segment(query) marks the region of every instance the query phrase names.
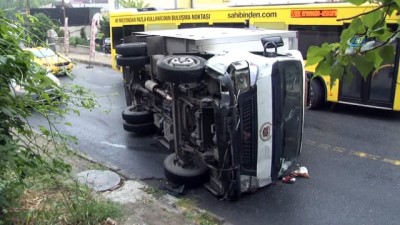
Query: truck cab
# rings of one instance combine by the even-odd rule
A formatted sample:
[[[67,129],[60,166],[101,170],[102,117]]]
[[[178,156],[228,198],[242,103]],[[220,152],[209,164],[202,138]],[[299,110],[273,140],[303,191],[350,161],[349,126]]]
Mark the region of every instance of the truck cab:
[[[129,132],[148,133],[158,130],[157,140],[172,152],[164,161],[164,170],[167,180],[175,184],[190,187],[203,185],[212,193],[222,198],[237,200],[243,192],[252,192],[279,179],[293,164],[301,152],[304,115],[305,74],[302,56],[297,49],[297,33],[292,31],[224,28],[192,28],[187,29],[140,32],[132,34],[131,42],[116,46],[117,56],[117,64],[122,67],[127,107],[122,113],[124,129]]]

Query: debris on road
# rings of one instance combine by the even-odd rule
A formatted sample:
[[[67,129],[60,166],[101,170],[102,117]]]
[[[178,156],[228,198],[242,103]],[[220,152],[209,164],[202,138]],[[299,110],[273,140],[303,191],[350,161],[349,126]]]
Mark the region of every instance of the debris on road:
[[[296,178],[295,177],[291,177],[291,175],[289,175],[284,177],[283,177],[282,181],[283,183],[287,183],[292,184],[296,182]]]
[[[282,183],[285,183],[292,184],[296,182],[296,177],[309,178],[310,178],[307,167],[301,166],[296,170],[295,170],[288,175],[282,178]]]
[[[299,168],[299,169],[292,172],[291,175],[293,177],[297,177],[310,178],[309,174],[308,173],[308,169],[306,167],[302,166],[300,167]]]

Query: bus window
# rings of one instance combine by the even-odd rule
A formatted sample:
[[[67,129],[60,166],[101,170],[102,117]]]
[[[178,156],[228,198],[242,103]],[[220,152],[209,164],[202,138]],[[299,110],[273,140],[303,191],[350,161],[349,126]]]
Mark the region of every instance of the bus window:
[[[190,28],[205,27],[210,27],[209,23],[183,23],[179,25],[178,28],[179,29]]]
[[[123,28],[123,33],[124,37],[129,36],[131,36],[133,32],[145,31],[144,30],[144,25],[124,25]]]
[[[132,33],[142,31],[144,31],[144,25],[127,25],[123,26],[123,43],[128,43],[132,42],[137,41],[133,35],[132,34]]]
[[[374,101],[383,102],[388,101],[386,102],[391,102],[392,100],[392,85],[394,81],[394,77],[395,73],[394,66],[393,64],[388,64],[383,66],[372,74],[371,81],[369,100]]]
[[[121,27],[113,27],[112,30],[112,48],[114,49],[116,45],[124,43],[123,42],[123,28]]]
[[[387,62],[378,69],[371,73],[364,79],[356,68],[353,69],[354,78],[350,79],[346,77],[340,81],[340,95],[339,97],[341,101],[369,105],[373,106],[389,108],[393,107],[393,102],[395,89],[395,85],[397,78],[397,76],[395,64],[398,60],[398,54],[394,53],[396,57],[393,58],[394,62]],[[396,50],[397,48],[397,41],[392,43]]]
[[[287,26],[285,22],[254,22],[253,26],[257,28],[269,29],[282,30],[287,30]]]
[[[302,54],[304,59],[306,59],[307,51],[310,45],[320,45],[326,42],[330,43],[335,42],[339,42],[341,33],[344,27],[340,26],[317,25],[289,25],[289,30],[294,30],[298,31],[298,40],[299,40],[298,44],[299,50]]]
[[[244,21],[243,23],[213,23],[212,27],[217,27],[234,28],[248,28],[249,26],[249,25],[248,21]]]
[[[146,31],[159,30],[176,29],[178,28],[176,24],[174,23],[163,24],[165,23],[161,24],[147,24],[146,27]]]

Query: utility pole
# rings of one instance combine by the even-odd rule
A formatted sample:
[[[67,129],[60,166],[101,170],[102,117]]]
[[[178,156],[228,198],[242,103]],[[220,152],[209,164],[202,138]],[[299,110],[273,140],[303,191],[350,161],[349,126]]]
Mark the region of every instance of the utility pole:
[[[65,23],[65,17],[66,19],[65,10],[65,4],[64,0],[62,0],[62,5],[63,19],[63,23]]]
[[[27,8],[27,14],[30,15],[30,0],[26,0]]]

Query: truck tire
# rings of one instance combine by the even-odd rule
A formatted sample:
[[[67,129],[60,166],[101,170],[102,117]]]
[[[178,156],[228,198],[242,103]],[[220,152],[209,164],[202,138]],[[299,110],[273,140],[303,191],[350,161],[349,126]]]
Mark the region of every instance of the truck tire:
[[[123,56],[127,57],[134,56],[147,56],[147,44],[144,42],[134,42],[132,43],[128,43],[120,44],[116,46],[116,53]]]
[[[151,112],[143,110],[140,110],[139,106],[129,106],[122,111],[122,117],[127,123],[132,124],[141,124],[146,123],[153,122],[153,115]]]
[[[179,83],[190,83],[199,81],[203,78],[206,61],[205,59],[197,56],[187,55],[174,55],[170,56],[167,56],[157,61],[157,76],[159,80],[164,82]]]
[[[196,187],[200,186],[206,182],[207,182],[209,178],[208,169],[204,164],[200,163],[190,168],[182,168],[176,159],[176,154],[174,153],[167,156],[164,161],[164,173],[167,180],[179,185],[184,185],[187,187]]]
[[[156,128],[153,122],[149,122],[140,124],[131,124],[124,121],[123,123],[123,127],[125,131],[131,132],[143,135],[147,135],[152,133],[156,131]]]
[[[320,82],[319,83],[316,79],[312,79],[311,82],[310,93],[310,97],[309,109],[317,109],[321,107],[325,99],[325,94],[322,86]]]
[[[145,65],[149,63],[149,57],[145,56],[135,56],[131,57],[121,56],[117,56],[116,59],[117,65],[122,66],[136,67],[140,67]]]

